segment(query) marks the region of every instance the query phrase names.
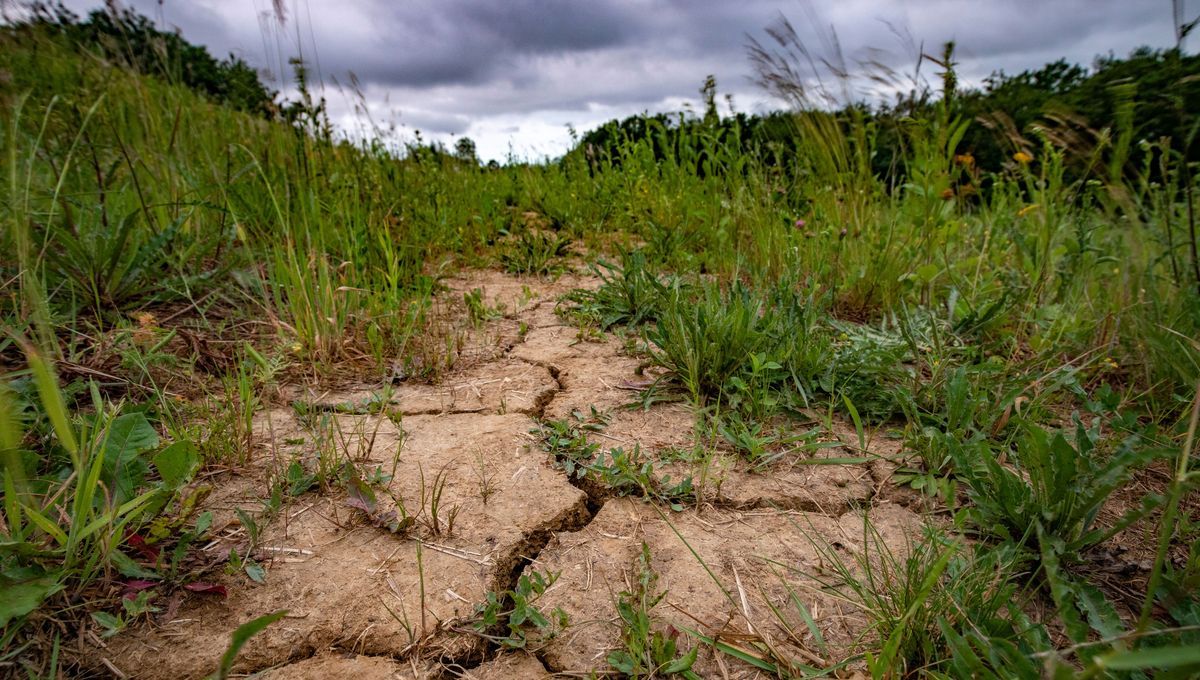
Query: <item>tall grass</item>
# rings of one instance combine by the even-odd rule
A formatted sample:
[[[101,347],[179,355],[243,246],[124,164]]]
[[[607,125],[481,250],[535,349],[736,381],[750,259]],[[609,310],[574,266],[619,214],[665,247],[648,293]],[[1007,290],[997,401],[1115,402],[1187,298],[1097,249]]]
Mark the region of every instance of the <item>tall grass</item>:
[[[518,274],[554,275],[571,243],[594,255],[623,251],[620,267],[597,265],[603,287],[575,298],[600,327],[639,326],[651,360],[738,445],[763,457],[761,422],[817,404],[847,410],[861,427],[902,420],[922,456],[920,476],[953,502],[957,483],[969,492],[971,529],[984,538],[1025,549],[1084,650],[1092,633],[1124,635],[1088,589],[1069,573],[1074,559],[1113,531],[1094,527],[1099,509],[1117,486],[1151,457],[1146,448],[1112,450],[1110,437],[1082,429],[1073,444],[1042,429],[1055,414],[1121,390],[1138,429],[1159,440],[1183,438],[1179,421],[1200,377],[1200,293],[1187,267],[1195,265],[1194,174],[1171,144],[1159,140],[1158,164],[1127,172],[1132,136],[1128,114],[1086,152],[1094,172],[1074,181],[1065,170],[1075,150],[1050,125],[1010,137],[1013,155],[999,167],[979,168],[960,142],[973,124],[956,113],[951,49],[945,55],[941,103],[887,131],[866,110],[807,107],[793,115],[796,154],[748,143],[742,128],[709,120],[646,119],[643,134],[621,132],[609,149],[575,149],[557,162],[489,167],[430,148],[337,140],[308,92],[286,120],[266,120],[215,103],[183,87],[77,51],[56,36],[2,31],[7,80],[0,79],[0,132],[6,153],[0,205],[0,365],[34,376],[41,431],[16,426],[11,403],[0,410],[4,471],[4,545],[31,546],[2,563],[41,571],[20,582],[26,607],[7,610],[13,622],[44,601],[131,566],[121,558],[126,530],[159,515],[195,466],[245,463],[256,397],[245,369],[224,383],[237,433],[217,454],[161,446],[141,407],[119,401],[119,388],[56,379],[52,361],[78,359],[137,311],[201,319],[218,307],[233,323],[269,329],[255,339],[273,372],[291,360],[306,370],[358,369],[378,378],[421,374],[450,360],[425,361],[432,296],[448,267],[501,265]],[[910,560],[891,558],[883,580],[856,594],[875,613],[885,660],[936,674],[987,666],[1036,646],[1005,627],[1018,619],[1000,614],[1010,563],[932,540]],[[1190,433],[1166,495],[1143,507],[1167,506],[1139,634],[1150,631],[1159,586],[1195,583],[1194,559],[1178,574],[1163,555],[1184,526],[1179,499],[1194,488]],[[1122,636],[1120,645],[1078,655],[1085,673],[1131,649]],[[930,590],[959,572],[970,576],[970,602]],[[984,612],[1000,632],[969,628],[945,607]],[[892,153],[903,181],[890,182],[872,172],[872,157]],[[995,637],[1004,654],[976,665]],[[155,407],[168,412],[170,400],[152,383]],[[113,438],[122,432],[142,437],[122,449]]]

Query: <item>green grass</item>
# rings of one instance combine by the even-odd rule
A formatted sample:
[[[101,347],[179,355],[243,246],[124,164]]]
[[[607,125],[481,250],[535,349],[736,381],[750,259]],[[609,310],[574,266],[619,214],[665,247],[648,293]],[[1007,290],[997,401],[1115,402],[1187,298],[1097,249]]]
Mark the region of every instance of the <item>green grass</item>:
[[[1020,578],[1020,563],[1011,550],[974,549],[930,529],[925,535],[910,537],[910,544],[897,548],[889,547],[865,518],[861,551],[848,560],[827,544],[816,544],[833,577],[815,575],[830,592],[837,592],[866,614],[869,624],[863,640],[865,662],[873,677],[886,677],[893,672],[903,676],[923,675],[956,677],[967,667],[966,677],[997,677],[1006,672],[1025,678],[1038,670],[1032,655],[1052,648],[1047,632],[1029,619],[1022,609],[1029,597],[1015,582]],[[973,657],[959,638],[966,636],[986,649],[983,659]]]
[[[358,144],[334,139],[312,102],[288,123],[217,104],[177,84],[77,51],[58,37],[0,30],[0,145],[5,151],[0,206],[0,433],[4,488],[0,578],[9,597],[0,611],[4,663],[35,642],[48,670],[58,662],[55,616],[75,626],[95,612],[114,628],[147,612],[118,607],[100,591],[117,574],[138,575],[129,535],[146,535],[182,556],[202,532],[185,482],[197,472],[247,465],[254,449],[252,420],[289,378],[352,374],[373,381],[434,378],[453,365],[460,340],[433,301],[441,277],[462,267],[498,266],[514,274],[555,275],[584,253],[602,285],[570,296],[579,323],[622,333],[662,376],[646,403],[673,392],[697,407],[709,429],[759,470],[812,449],[795,422],[838,410],[865,428],[901,429],[913,458],[896,479],[930,492],[956,522],[951,536],[928,536],[905,556],[879,554],[877,562],[844,566],[840,579],[873,622],[868,665],[877,672],[948,677],[1070,664],[1086,676],[1134,677],[1137,668],[1193,669],[1199,563],[1196,519],[1185,501],[1195,490],[1195,402],[1200,369],[1200,295],[1187,273],[1194,174],[1166,141],[1146,141],[1161,163],[1129,168],[1130,125],[1104,132],[1080,179],[1077,152],[1050,135],[1022,140],[1022,154],[994,168],[967,167],[960,139],[978,123],[951,114],[952,93],[883,142],[878,120],[805,111],[792,117],[796,154],[749,146],[736,125],[720,129],[647,120],[645,136],[626,135],[600,155],[575,150],[558,161],[491,168],[422,146],[391,150],[383,137]],[[538,433],[563,470],[608,490],[675,507],[697,499],[689,481],[666,481],[639,447],[603,450],[586,439],[589,422],[544,423]],[[1083,571],[1092,550],[1135,519],[1153,525],[1154,563],[1136,620],[1124,619]],[[635,675],[685,667],[648,622],[657,595],[646,582],[619,597],[623,651],[613,665]],[[532,602],[548,584],[531,581],[489,600],[481,628],[508,647],[524,645],[528,619],[546,631]],[[290,496],[345,477],[333,430],[317,425],[320,455],[277,469],[274,484]],[[1102,521],[1104,503],[1171,451],[1170,480],[1139,494],[1125,519]],[[413,519],[434,536],[452,533],[455,509],[440,506],[446,478],[434,471]],[[1052,604],[1051,621],[1027,624],[1010,599],[1031,592]],[[906,173],[894,186],[870,170],[876,153],[889,153]],[[482,292],[464,297],[477,326],[504,313],[484,306]],[[1061,627],[1071,647],[1049,649],[1039,625]],[[154,567],[165,583],[185,579],[180,560]]]

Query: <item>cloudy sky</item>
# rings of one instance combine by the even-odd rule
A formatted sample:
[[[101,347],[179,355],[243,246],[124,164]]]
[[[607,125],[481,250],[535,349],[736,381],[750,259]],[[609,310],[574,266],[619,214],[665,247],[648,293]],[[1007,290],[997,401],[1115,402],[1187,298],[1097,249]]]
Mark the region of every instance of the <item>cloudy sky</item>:
[[[1097,54],[1125,54],[1137,45],[1173,46],[1171,0],[277,0],[122,0],[168,27],[178,27],[189,41],[207,45],[216,56],[235,53],[262,70],[275,89],[287,91],[287,57],[301,52],[324,84],[332,118],[347,134],[361,134],[369,119],[360,110],[364,103],[374,124],[411,138],[413,130],[451,145],[460,136],[472,137],[484,159],[557,155],[570,144],[568,125],[582,131],[608,120],[645,111],[673,111],[698,102],[698,89],[708,73],[716,76],[720,93],[732,95],[737,110],[758,111],[779,106],[752,83],[753,69],[744,49],[749,37],[767,40],[763,29],[785,15],[817,53],[831,26],[848,64],[874,59],[911,73],[921,43],[933,54],[946,39],[957,40],[962,81],[975,82],[994,70],[1019,71],[1062,57],[1088,65]],[[80,14],[104,3],[87,0],[65,2]],[[1200,0],[1187,0],[1188,20],[1200,9]],[[349,94],[352,76],[362,97]],[[276,16],[276,4],[284,8],[282,24]],[[869,98],[864,86],[855,96]]]

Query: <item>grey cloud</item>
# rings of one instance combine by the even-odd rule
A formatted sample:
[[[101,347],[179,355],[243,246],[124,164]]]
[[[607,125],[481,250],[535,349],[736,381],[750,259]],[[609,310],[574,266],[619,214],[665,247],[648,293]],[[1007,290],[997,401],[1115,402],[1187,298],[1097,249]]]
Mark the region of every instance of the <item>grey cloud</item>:
[[[530,58],[576,54],[618,47],[638,37],[639,24],[623,7],[610,3],[569,3],[522,0],[500,3],[473,2],[462,0],[451,2],[366,3],[359,9],[370,18],[368,35],[338,35],[334,25],[315,27],[322,61],[341,71],[352,71],[368,82],[398,86],[421,87],[455,84],[475,84],[492,79],[518,79],[525,71]]]
[[[936,52],[943,40],[957,40],[961,74],[966,82],[977,82],[996,69],[1015,72],[1062,57],[1086,64],[1098,53],[1124,54],[1140,44],[1167,45],[1171,39],[1169,4],[1130,0],[602,0],[300,0],[286,3],[290,13],[283,28],[259,18],[272,7],[270,0],[164,0],[126,0],[146,14],[179,26],[187,38],[208,45],[218,56],[233,52],[274,73],[286,68],[287,57],[300,51],[327,81],[346,82],[347,73],[355,73],[374,116],[399,111],[399,123],[443,135],[477,134],[504,135],[514,126],[524,134],[564,121],[589,121],[606,113],[631,113],[698,98],[697,91],[706,74],[715,74],[721,91],[734,93],[742,110],[759,110],[773,103],[751,83],[752,70],[744,49],[747,36],[763,37],[763,27],[785,13],[810,44],[821,47],[820,34],[835,26],[838,43],[850,66],[873,57],[904,73],[913,69],[922,40],[927,52]],[[353,107],[330,90],[331,104],[348,114]],[[78,9],[102,4],[95,0],[68,0]],[[862,80],[855,96],[870,96]],[[911,45],[896,36],[908,32]],[[925,67],[930,78],[937,67]]]

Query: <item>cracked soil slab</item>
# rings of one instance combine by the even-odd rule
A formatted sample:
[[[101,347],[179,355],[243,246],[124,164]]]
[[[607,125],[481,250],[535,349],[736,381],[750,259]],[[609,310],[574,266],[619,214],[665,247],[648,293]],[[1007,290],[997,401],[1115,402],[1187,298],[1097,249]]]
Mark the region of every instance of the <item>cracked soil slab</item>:
[[[273,677],[419,678],[451,674],[474,678],[543,678],[553,672],[604,673],[620,632],[614,603],[635,584],[643,542],[665,597],[652,612],[656,625],[690,646],[685,627],[737,641],[764,634],[811,661],[811,639],[782,635],[782,624],[805,630],[786,601],[799,592],[832,647],[845,649],[862,627],[861,617],[813,580],[825,566],[818,545],[831,545],[850,557],[862,551],[863,507],[883,540],[902,553],[906,536],[920,524],[916,514],[880,499],[870,465],[787,464],[756,472],[737,456],[697,435],[695,411],[684,403],[656,403],[649,410],[625,408],[654,377],[617,337],[586,340],[554,312],[557,297],[575,287],[597,285],[595,278],[571,275],[552,282],[488,272],[471,272],[448,279],[447,309],[477,288],[483,303],[503,314],[470,331],[478,336],[510,338],[430,385],[405,382],[392,388],[387,404],[377,404],[381,384],[330,392],[290,388],[292,397],[316,409],[272,408],[255,416],[253,458],[235,474],[214,477],[207,508],[214,511],[214,538],[204,551],[213,562],[248,546],[249,527],[241,526],[234,509],[251,513],[263,527],[253,556],[268,569],[261,585],[234,567],[205,578],[227,588],[228,597],[184,593],[150,625],[137,626],[109,641],[103,655],[132,678],[202,677],[214,670],[235,628],[250,619],[286,608],[289,615],[248,641],[234,671]],[[679,513],[639,500],[589,496],[568,481],[531,433],[538,418],[559,419],[594,408],[609,415],[605,429],[587,435],[603,448],[638,446],[659,472],[706,477],[699,506]],[[519,573],[533,569],[562,573],[539,605],[564,608],[573,624],[533,654],[500,651],[469,629],[469,619],[489,591],[510,589]],[[334,481],[291,498],[273,517],[262,516],[262,498],[294,460],[310,471],[323,469]],[[703,677],[747,670],[703,652],[695,670]],[[346,474],[352,469],[376,489],[369,514]],[[710,466],[702,471],[679,453],[705,449]],[[397,534],[387,528],[390,513],[412,521]],[[832,447],[812,456],[848,457],[846,450]],[[770,603],[783,612],[784,622],[772,619]]]
[[[819,623],[826,642],[833,648],[848,648],[864,624],[860,615],[812,577],[824,573],[823,555],[818,546],[834,546],[849,558],[863,546],[863,515],[854,512],[835,517],[812,513],[706,511],[663,514],[652,505],[633,499],[610,500],[582,531],[557,534],[530,568],[560,573],[558,581],[546,592],[541,604],[546,608],[562,607],[572,622],[564,634],[549,641],[541,652],[544,661],[554,672],[585,674],[607,670],[606,656],[619,646],[620,630],[616,604],[640,579],[639,555],[646,544],[657,579],[656,589],[667,593],[652,611],[661,631],[692,630],[730,640],[753,638],[755,634],[770,636],[801,659],[818,654],[789,598],[796,594]],[[918,516],[902,508],[886,505],[872,509],[868,518],[890,550],[902,555],[909,535],[921,525]],[[721,670],[707,649],[702,650],[695,670],[702,677],[722,677]],[[808,645],[799,645],[782,631],[783,621]],[[677,640],[684,649],[692,644],[684,634]],[[783,613],[783,620],[772,613],[772,606]],[[738,665],[725,658],[730,668]]]

